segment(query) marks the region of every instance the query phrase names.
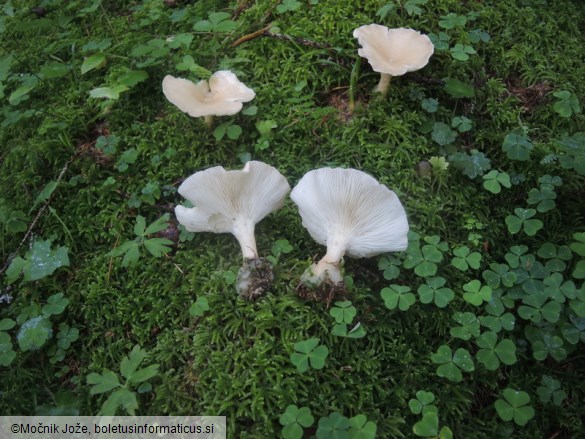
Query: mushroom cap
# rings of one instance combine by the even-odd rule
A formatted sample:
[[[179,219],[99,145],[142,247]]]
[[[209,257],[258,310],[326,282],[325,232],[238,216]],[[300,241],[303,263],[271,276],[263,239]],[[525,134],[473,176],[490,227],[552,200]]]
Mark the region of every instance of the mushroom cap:
[[[243,107],[242,103],[252,100],[255,96],[254,91],[241,83],[232,71],[218,71],[213,74],[208,81],[204,80],[200,81],[196,84],[186,79],[174,77],[170,75],[165,76],[162,83],[163,91],[167,99],[181,110],[193,117],[199,117],[213,115],[217,116],[232,115],[238,113]]]
[[[274,167],[258,161],[248,161],[242,170],[227,170],[219,166],[195,173],[189,177],[180,185],[178,192],[196,206],[192,208],[187,208],[183,206],[176,206],[175,211],[178,220],[188,231],[197,232],[233,233],[236,220],[248,223],[255,224],[272,212],[282,207],[285,198],[290,189],[288,182]]]
[[[358,49],[358,54],[362,57],[367,58],[374,71],[397,76],[420,69],[426,65],[434,51],[434,47],[428,36],[410,28],[400,28],[390,29],[384,26],[376,24],[371,24],[359,27],[353,31],[353,35],[358,41],[362,48]]]
[[[405,211],[400,201],[395,193],[366,173],[354,169],[322,168],[306,173],[291,193],[291,199],[298,205],[303,225],[317,242],[327,246],[332,243],[341,241],[345,242],[345,251],[350,255],[356,257],[369,257],[386,252],[406,250],[408,244],[407,235],[409,228]]]

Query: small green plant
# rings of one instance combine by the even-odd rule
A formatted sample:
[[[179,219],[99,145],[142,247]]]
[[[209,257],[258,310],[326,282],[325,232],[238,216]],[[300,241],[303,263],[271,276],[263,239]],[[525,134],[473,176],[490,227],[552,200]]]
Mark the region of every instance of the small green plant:
[[[381,296],[386,307],[391,310],[398,308],[402,311],[406,311],[416,302],[416,298],[409,287],[393,284],[381,290]]]
[[[437,352],[431,355],[432,362],[439,365],[436,371],[438,376],[447,378],[450,381],[455,382],[459,382],[463,379],[461,371],[470,372],[474,371],[475,367],[471,356],[467,350],[463,348],[458,348],[454,354],[448,345],[441,345],[437,350]]]
[[[454,327],[450,329],[450,334],[454,337],[459,338],[463,340],[468,340],[474,337],[478,337],[480,333],[480,323],[475,314],[468,312],[455,312],[452,317],[454,321],[460,324],[461,326]]]
[[[286,254],[290,253],[293,249],[292,245],[290,244],[288,240],[284,239],[279,239],[272,245],[271,250],[272,255],[267,256],[267,259],[275,266],[277,265],[280,258],[282,254]]]
[[[280,5],[276,6],[276,8],[277,12],[281,14],[290,11],[294,11],[299,9],[302,5],[299,1],[295,0],[283,0],[283,1]]]
[[[137,238],[133,240],[126,241],[108,253],[107,256],[118,257],[123,255],[122,266],[125,267],[136,265],[140,257],[140,249],[143,245],[149,253],[156,257],[160,257],[165,254],[171,251],[171,247],[168,247],[174,243],[166,238],[147,238],[148,236],[159,232],[166,229],[168,226],[167,222],[170,218],[170,214],[166,214],[147,227],[145,218],[139,215],[136,220],[134,228],[134,233]]]
[[[23,281],[28,282],[39,280],[50,275],[59,268],[65,266],[69,266],[68,248],[63,246],[55,248],[51,248],[52,240],[36,240],[33,244],[30,250],[26,252],[24,258],[20,257],[14,258],[6,272],[6,276],[8,284],[13,284],[23,273]]]
[[[483,185],[485,189],[495,194],[501,193],[501,186],[508,188],[512,187],[510,177],[507,173],[495,170],[491,170],[491,171],[484,175],[483,176],[484,181]]]
[[[112,371],[106,369],[101,374],[95,373],[89,373],[86,379],[87,384],[91,385],[90,394],[95,395],[106,393],[113,391],[102,405],[98,415],[107,416],[113,416],[121,409],[125,410],[128,414],[134,416],[138,406],[138,401],[136,396],[136,392],[143,393],[150,391],[153,387],[147,382],[158,374],[159,365],[155,364],[139,369],[138,368],[147,356],[147,352],[136,344],[129,355],[123,358],[120,364],[120,374],[125,380],[123,385],[120,381],[120,376]]]
[[[562,90],[553,92],[553,96],[557,97],[557,101],[553,104],[553,110],[557,113],[562,117],[567,118],[571,117],[573,114],[577,114],[581,113],[581,109],[579,100],[577,96],[569,91],[565,90]]]
[[[309,408],[305,407],[298,408],[296,405],[289,405],[279,419],[280,424],[283,426],[282,433],[282,437],[285,439],[301,439],[303,436],[303,428],[310,427],[315,422]]]
[[[489,370],[495,370],[499,367],[500,362],[506,365],[511,365],[516,363],[516,347],[513,341],[509,339],[504,339],[498,342],[496,333],[488,331],[477,337],[475,341],[479,349],[476,355],[477,360],[485,366]]]
[[[507,153],[507,157],[513,160],[526,161],[530,158],[530,154],[534,147],[529,138],[528,138],[524,129],[516,129],[505,136],[502,146],[502,150]]]
[[[437,307],[442,308],[446,307],[455,297],[455,293],[450,288],[444,287],[447,281],[442,277],[425,278],[426,284],[420,285],[417,291],[422,304],[429,304],[434,302]]]
[[[561,389],[561,386],[559,381],[547,375],[543,375],[541,381],[541,385],[537,388],[536,392],[539,396],[540,401],[545,404],[552,403],[557,406],[561,406],[563,402],[567,397],[566,392]]]
[[[23,308],[15,321],[9,318],[0,319],[0,366],[9,366],[16,357],[11,337],[6,331],[13,329],[17,324],[21,326],[16,333],[16,339],[19,349],[23,352],[36,351],[43,347],[50,341],[54,334],[53,329],[53,316],[61,315],[69,304],[69,300],[61,292],[48,297],[46,303],[42,307],[36,303],[32,303],[28,306]],[[56,346],[52,346],[51,362],[54,363],[63,359],[67,348],[69,348],[70,344],[78,339],[78,330],[62,323],[59,327]]]
[[[448,159],[451,164],[465,175],[471,179],[481,176],[491,168],[491,161],[485,155],[485,154],[476,150],[471,150],[469,154],[458,152],[449,156]]]
[[[508,388],[503,391],[503,399],[496,400],[495,405],[496,410],[501,419],[507,422],[514,420],[517,425],[522,426],[526,425],[530,419],[534,417],[535,413],[534,409],[529,405],[530,401],[530,397],[526,392],[514,390],[510,388]]]
[[[199,317],[203,315],[205,312],[210,310],[210,309],[207,298],[206,298],[202,296],[197,298],[197,300],[193,303],[189,309],[189,314],[195,317]]]
[[[317,434],[316,432],[317,439],[324,439],[345,438],[349,439],[349,435],[350,423],[349,419],[338,412],[332,412],[329,416],[320,418],[318,423]]]
[[[290,355],[291,363],[296,366],[298,371],[302,373],[308,370],[309,366],[314,369],[321,369],[324,367],[326,359],[329,353],[328,348],[324,345],[319,345],[319,338],[312,338],[307,340],[301,341],[294,344],[295,352]]]
[[[463,295],[464,300],[469,303],[475,306],[480,306],[484,302],[488,302],[492,297],[492,290],[488,285],[482,286],[480,280],[473,280],[463,285],[463,288],[465,292]]]
[[[514,208],[514,215],[508,215],[505,220],[508,230],[511,234],[518,234],[522,229],[527,236],[534,236],[544,225],[541,220],[532,218],[537,214],[535,209],[530,209]]]
[[[475,269],[479,269],[482,257],[480,253],[476,252],[472,252],[467,246],[462,246],[454,249],[453,251],[454,257],[451,262],[453,266],[461,271],[466,271],[470,268]]]

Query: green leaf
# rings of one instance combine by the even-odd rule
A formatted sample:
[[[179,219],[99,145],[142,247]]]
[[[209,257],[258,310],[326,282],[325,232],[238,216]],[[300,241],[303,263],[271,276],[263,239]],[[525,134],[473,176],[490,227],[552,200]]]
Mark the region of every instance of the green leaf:
[[[51,337],[53,333],[51,323],[49,319],[43,316],[37,316],[26,321],[20,328],[16,336],[19,346],[22,351],[37,350],[45,344]]]
[[[547,404],[551,402],[558,406],[561,406],[563,401],[566,399],[567,395],[562,389],[559,381],[547,375],[543,375],[541,381],[541,386],[538,387],[536,391],[539,396],[541,402]]]
[[[49,200],[49,199],[58,186],[58,181],[50,181],[41,191],[37,196],[30,211],[34,210],[39,204]]]
[[[294,345],[295,353],[291,354],[290,358],[292,363],[296,366],[299,372],[305,372],[310,366],[315,369],[321,369],[325,366],[325,361],[329,353],[328,348],[324,345],[319,345],[319,338],[312,338],[307,340],[299,342]]]
[[[36,281],[52,274],[54,271],[63,266],[69,266],[68,247],[59,247],[51,250],[51,240],[45,241],[35,241],[30,251],[25,254],[25,259],[19,258],[15,258],[12,262],[7,274],[10,281],[14,281],[22,271],[24,273],[24,281]]]
[[[381,290],[381,296],[385,303],[385,305],[388,309],[392,310],[398,307],[402,311],[406,311],[416,302],[416,298],[414,294],[410,292],[410,288],[409,287],[393,284],[388,287]]]
[[[489,191],[496,194],[501,192],[501,185],[507,188],[511,188],[511,181],[509,176],[507,173],[498,171],[496,170],[492,170],[487,174],[483,176],[484,181],[483,186]]]
[[[13,362],[16,357],[16,353],[13,349],[12,341],[9,335],[4,332],[0,332],[0,366],[9,366]]]
[[[463,174],[472,179],[483,175],[485,171],[489,170],[491,167],[491,161],[482,153],[476,150],[471,150],[471,154],[462,153],[460,152],[453,154],[448,157],[449,162],[457,169],[461,171]]]
[[[339,301],[335,302],[335,306],[330,309],[330,315],[335,318],[336,323],[344,323],[348,324],[352,323],[353,319],[357,313],[356,309],[352,306],[350,301]]]
[[[113,392],[104,403],[98,414],[102,416],[115,416],[118,407],[124,408],[128,414],[133,416],[135,414],[135,410],[138,408],[138,404],[135,393],[132,392],[125,388],[120,388]]]
[[[168,223],[170,216],[168,213],[163,215],[158,219],[149,225],[144,232],[143,236],[154,234],[167,229],[169,225]]]
[[[144,382],[157,375],[159,370],[159,364],[155,364],[146,367],[135,372],[128,378],[128,382],[136,384]]]
[[[117,78],[117,83],[130,88],[141,82],[145,81],[149,76],[146,71],[138,70],[133,70],[125,73]]]
[[[453,78],[443,78],[445,85],[445,91],[450,95],[455,98],[474,98],[475,94],[474,87],[471,85],[458,80]]]
[[[164,254],[171,252],[172,250],[171,246],[173,245],[173,241],[163,238],[149,238],[151,239],[146,239],[142,242],[149,253],[156,257],[160,257]]]
[[[516,129],[509,133],[505,138],[502,145],[502,149],[511,160],[528,161],[530,154],[534,147],[529,138],[524,133],[523,129]]]
[[[189,310],[190,315],[195,316],[193,317],[198,317],[202,316],[205,312],[210,310],[210,309],[207,298],[203,297],[199,297],[191,306]]]
[[[501,419],[505,421],[510,421],[513,419],[516,424],[520,426],[526,425],[529,420],[533,418],[535,413],[533,408],[529,406],[530,398],[526,392],[513,390],[513,389],[508,388],[503,391],[504,400],[498,399],[495,403],[496,410]]]
[[[88,384],[93,385],[90,389],[90,394],[92,395],[104,393],[121,386],[118,376],[113,372],[109,370],[105,370],[102,374],[91,373],[87,376],[86,380]]]
[[[442,308],[446,307],[453,299],[455,295],[453,291],[448,288],[444,288],[446,281],[443,277],[434,277],[432,278],[426,278],[426,285],[422,285],[417,289],[421,303],[428,304],[434,302],[437,307]]]
[[[421,420],[413,425],[413,431],[415,435],[422,437],[436,436],[438,433],[439,422],[437,413],[432,411],[424,414]]]
[[[69,299],[65,298],[63,293],[59,293],[48,297],[47,304],[42,307],[42,313],[45,317],[49,317],[52,315],[57,315],[62,313],[65,309],[69,303]]]
[[[573,115],[581,112],[580,104],[577,96],[571,92],[564,90],[553,92],[553,94],[558,100],[553,104],[553,110],[558,113],[562,117],[567,118]]]
[[[128,87],[124,85],[119,85],[112,87],[101,87],[93,89],[89,92],[90,97],[95,98],[103,98],[108,99],[115,100],[119,99],[120,93],[124,92],[124,91],[128,90]]]
[[[315,422],[309,408],[305,407],[298,408],[296,405],[289,405],[279,419],[280,424],[284,426],[282,433],[283,433],[283,438],[288,439],[301,439],[303,435],[303,427],[309,427]]]
[[[70,70],[70,66],[59,62],[51,62],[46,64],[42,67],[40,71],[41,75],[48,79],[59,78],[67,75]]]
[[[327,417],[323,417],[319,419],[316,435],[317,439],[349,439],[349,432],[350,424],[349,420],[338,412],[333,412]]]
[[[404,7],[408,15],[421,15],[422,13],[422,9],[418,6],[421,5],[427,4],[428,0],[407,0],[404,5]]]
[[[352,439],[374,439],[376,436],[377,428],[376,424],[372,421],[368,421],[366,416],[362,414],[359,414],[349,419],[350,428],[349,431],[349,437]]]
[[[17,323],[13,320],[9,318],[5,318],[1,320],[0,321],[0,331],[4,331],[12,329],[16,324]]]
[[[483,302],[487,302],[491,299],[492,295],[492,289],[488,286],[482,286],[480,280],[473,280],[462,286],[465,291],[466,291],[463,295],[464,300],[469,303],[475,306],[480,306]]]
[[[136,370],[140,363],[145,359],[147,354],[145,350],[140,347],[139,345],[135,345],[133,349],[128,356],[125,356],[122,360],[120,366],[120,371],[123,377],[129,379]]]
[[[106,62],[106,58],[104,53],[97,53],[85,58],[81,66],[81,74],[84,74],[92,70],[101,68],[105,66]]]
[[[442,146],[447,145],[452,143],[456,140],[457,136],[457,132],[452,130],[447,124],[440,122],[434,122],[431,136],[433,140],[437,143]]]
[[[480,332],[480,323],[475,314],[468,312],[455,312],[452,318],[462,326],[450,328],[450,334],[455,337],[465,340],[469,340],[471,337],[475,337],[479,336]]]

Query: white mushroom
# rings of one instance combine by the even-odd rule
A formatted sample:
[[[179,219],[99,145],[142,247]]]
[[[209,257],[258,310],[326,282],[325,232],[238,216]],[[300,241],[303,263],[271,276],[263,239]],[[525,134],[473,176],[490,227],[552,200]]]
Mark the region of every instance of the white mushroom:
[[[241,83],[232,71],[218,71],[213,74],[208,81],[204,80],[200,81],[196,84],[186,79],[176,78],[170,75],[165,76],[162,83],[163,91],[167,99],[181,110],[193,117],[204,117],[206,125],[211,128],[213,121],[213,116],[223,116],[236,114],[242,109],[243,103],[254,99],[255,95],[254,91]]]
[[[327,247],[327,253],[317,264],[313,264],[303,275],[301,279],[302,283],[309,287],[318,287],[323,283],[338,287],[343,285],[343,279],[340,268],[342,257],[346,254],[356,257],[369,257],[388,252],[406,250],[408,244],[407,235],[409,228],[405,211],[396,194],[367,174],[354,169],[322,168],[306,173],[291,193],[291,198],[298,206],[303,225],[317,242]]]
[[[195,173],[186,179],[179,188],[178,192],[196,206],[191,208],[176,206],[175,211],[178,220],[188,231],[197,232],[232,233],[239,242],[245,263],[238,273],[237,287],[241,296],[254,299],[265,291],[272,281],[272,273],[269,262],[265,261],[258,257],[254,233],[255,225],[266,216],[281,207],[290,188],[285,178],[273,167],[258,161],[249,161],[242,170],[227,170],[219,166]]]
[[[353,35],[358,41],[362,48],[358,49],[358,54],[367,59],[374,71],[381,73],[381,79],[375,91],[386,94],[392,76],[399,76],[412,71],[418,70],[426,65],[434,51],[434,47],[430,39],[425,35],[415,30],[407,28],[390,29],[384,26],[376,24],[372,24],[359,27],[353,31]]]

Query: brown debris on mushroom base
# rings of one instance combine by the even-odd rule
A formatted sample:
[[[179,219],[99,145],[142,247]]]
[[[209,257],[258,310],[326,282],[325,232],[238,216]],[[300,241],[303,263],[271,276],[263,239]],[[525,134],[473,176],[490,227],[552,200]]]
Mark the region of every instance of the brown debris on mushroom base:
[[[236,284],[236,289],[240,297],[249,300],[255,300],[267,293],[271,287],[274,279],[273,268],[272,264],[267,260],[263,258],[244,259],[243,266],[239,268]]]
[[[331,303],[336,300],[346,300],[347,293],[344,282],[334,283],[327,280],[315,287],[310,287],[300,282],[296,289],[297,293],[301,299],[324,303],[328,309]]]

